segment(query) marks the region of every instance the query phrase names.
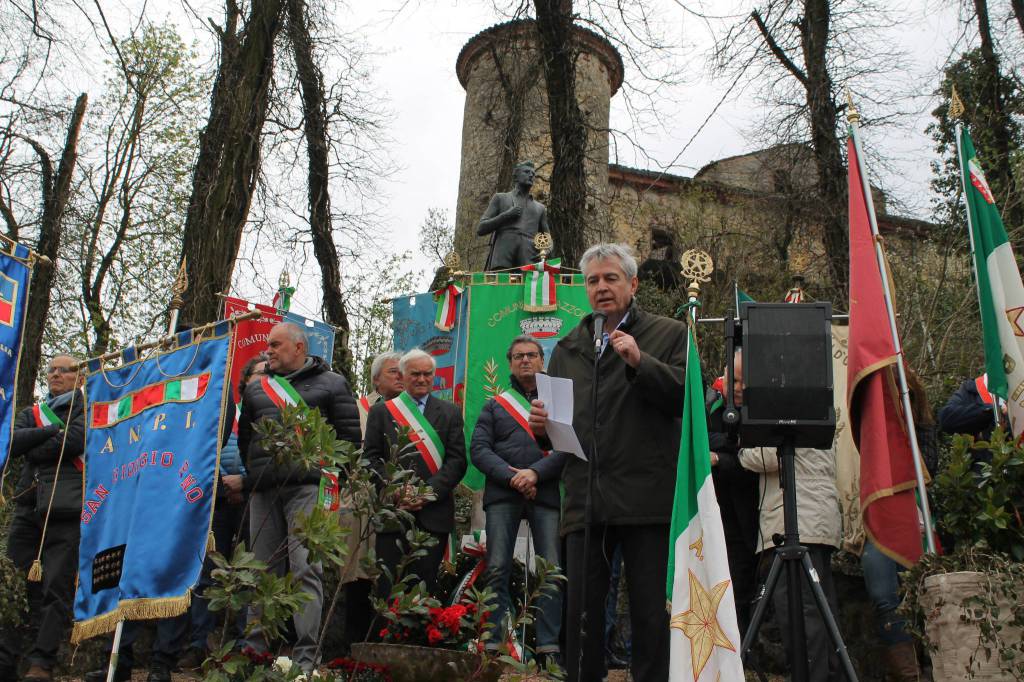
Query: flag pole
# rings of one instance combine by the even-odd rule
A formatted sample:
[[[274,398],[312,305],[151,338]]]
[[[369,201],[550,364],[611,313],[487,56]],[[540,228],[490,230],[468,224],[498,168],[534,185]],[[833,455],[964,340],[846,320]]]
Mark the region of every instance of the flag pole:
[[[954,85],[952,87],[950,97],[951,99],[948,114],[957,120],[955,127],[955,142],[960,172],[961,187],[965,203],[964,207],[968,229],[971,268],[974,275],[976,293],[978,297],[979,315],[981,314],[981,295],[976,257],[975,232],[970,207],[966,202],[966,197],[969,190],[966,185],[965,166],[962,147],[963,125],[961,118],[964,111],[964,107]],[[997,428],[1001,425],[999,404],[999,397],[995,395],[993,409],[994,423]]]
[[[869,181],[863,159],[863,153],[857,133],[860,116],[854,106],[848,90],[847,95],[849,107],[847,117],[856,154],[859,173],[875,249],[876,261],[879,269],[890,332],[897,359],[896,365],[905,424],[911,447],[919,497],[925,530],[926,546],[929,553],[936,554],[936,546],[933,532],[931,512],[926,490],[922,460],[909,397],[909,390],[903,360],[903,349],[898,332],[891,292],[889,286],[889,275],[882,250],[880,237]]]
[[[188,282],[186,266],[187,258],[183,257],[179,269],[172,287],[172,297],[170,302],[167,337],[173,337],[177,327],[179,316],[179,311],[183,304],[183,295],[188,288]],[[125,621],[123,618],[118,620],[115,628],[106,678],[106,682],[114,682],[116,669],[119,661],[119,650]]]

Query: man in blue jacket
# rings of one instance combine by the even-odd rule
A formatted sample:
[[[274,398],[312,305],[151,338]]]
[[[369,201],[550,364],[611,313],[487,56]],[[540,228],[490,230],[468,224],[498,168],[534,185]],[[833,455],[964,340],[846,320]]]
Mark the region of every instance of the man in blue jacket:
[[[560,496],[558,483],[564,463],[563,453],[543,451],[538,444],[529,426],[530,401],[536,398],[536,374],[543,371],[544,359],[543,348],[530,336],[519,336],[513,340],[507,353],[511,374],[511,388],[488,401],[482,409],[472,437],[470,453],[472,462],[487,478],[483,502],[486,514],[487,556],[486,584],[496,591],[498,602],[493,617],[501,632],[510,607],[509,585],[516,537],[521,519],[528,519],[537,554],[553,564],[559,565]],[[560,591],[547,592],[539,599],[536,626],[538,657],[558,659],[562,601]],[[488,645],[498,648],[505,638],[498,634]]]

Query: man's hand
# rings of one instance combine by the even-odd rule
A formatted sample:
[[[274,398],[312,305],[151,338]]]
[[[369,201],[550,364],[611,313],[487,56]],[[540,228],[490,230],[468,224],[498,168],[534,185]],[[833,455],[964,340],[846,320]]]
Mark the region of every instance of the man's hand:
[[[535,436],[542,437],[546,437],[546,425],[548,414],[544,407],[544,403],[538,400],[532,400],[531,405],[529,423],[531,430]]]
[[[416,495],[414,486],[406,484],[398,494],[398,500],[397,505],[400,509],[408,511],[419,511],[429,501],[427,497]]]
[[[243,492],[243,476],[237,475],[222,475],[221,480],[226,492],[226,498],[229,504],[236,505],[240,504],[244,501]]]
[[[634,338],[628,334],[617,329],[609,335],[609,343],[618,355],[631,367],[635,369],[639,365],[641,358],[640,351]]]
[[[710,460],[711,466],[715,466],[718,464],[719,460],[719,456],[718,454],[714,452],[710,452]]]
[[[510,486],[525,496],[529,499],[533,499],[536,493],[536,486],[539,479],[537,472],[531,469],[518,469],[509,465],[509,469],[514,472],[514,476],[510,481]]]
[[[514,206],[504,211],[501,215],[505,220],[510,222],[514,220],[518,220],[522,213],[522,208],[518,206]]]

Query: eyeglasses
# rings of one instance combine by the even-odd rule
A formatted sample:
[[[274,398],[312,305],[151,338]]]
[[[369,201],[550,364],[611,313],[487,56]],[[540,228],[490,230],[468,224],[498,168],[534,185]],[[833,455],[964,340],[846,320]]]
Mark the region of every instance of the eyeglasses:
[[[74,366],[68,367],[51,367],[46,368],[46,375],[57,373],[55,374],[66,374],[77,373],[78,368]]]
[[[511,355],[511,359],[516,362],[520,361],[524,359],[534,360],[540,358],[540,353],[535,351],[527,352],[514,353]]]

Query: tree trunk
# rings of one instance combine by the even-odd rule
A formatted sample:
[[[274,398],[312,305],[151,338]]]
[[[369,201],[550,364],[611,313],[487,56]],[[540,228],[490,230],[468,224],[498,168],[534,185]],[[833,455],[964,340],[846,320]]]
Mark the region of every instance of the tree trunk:
[[[996,196],[997,205],[1002,208],[1004,221],[1009,227],[1016,228],[1024,222],[1024,210],[1017,198],[1017,188],[1011,162],[1011,134],[1001,85],[1002,81],[999,60],[992,36],[986,0],[974,0],[980,38],[983,69],[981,84],[981,93],[987,104],[983,111],[988,111],[989,117],[975,122],[990,131],[994,156],[984,160],[990,184],[1003,189],[1003,196]]]
[[[1022,33],[1024,33],[1024,0],[1011,0],[1011,4],[1014,15],[1017,21]]]
[[[260,167],[261,135],[267,112],[268,92],[272,77],[274,42],[281,29],[283,0],[252,0],[250,14],[239,31],[240,9],[234,0],[226,0],[226,22],[220,33],[220,63],[212,95],[208,124],[201,134],[191,196],[184,229],[183,255],[187,260],[188,287],[180,315],[183,321],[199,324],[218,319],[221,305],[217,294],[228,290]]]
[[[58,253],[63,232],[63,218],[70,192],[70,186],[76,163],[78,139],[88,100],[84,92],[78,97],[69,122],[67,135],[56,174],[54,174],[51,158],[39,144],[32,143],[41,164],[43,209],[40,224],[40,231],[36,251],[52,260],[50,265],[37,263],[32,274],[25,321],[23,330],[17,384],[17,403],[23,405],[32,404],[35,384],[41,363],[42,338],[51,301],[51,292],[56,273]]]
[[[578,50],[574,39],[573,12],[572,0],[534,0],[537,27],[541,46],[548,101],[553,160],[553,167],[551,175],[550,224],[556,251],[560,253],[565,266],[576,267],[586,247],[586,237],[584,231],[584,216],[587,189],[584,163],[586,151],[587,133],[584,119],[576,97],[575,68]]]
[[[837,135],[837,111],[833,95],[833,86],[828,69],[827,54],[830,18],[829,0],[805,0],[804,16],[800,24],[806,77],[805,86],[810,121],[811,139],[817,167],[817,186],[821,210],[824,245],[833,287],[833,301],[846,300],[849,276],[848,227],[846,217],[846,172]]]
[[[291,41],[302,98],[304,130],[307,145],[309,220],[314,254],[321,270],[323,295],[323,308],[327,322],[336,328],[333,365],[347,376],[352,384],[352,358],[349,346],[350,328],[341,289],[340,261],[333,235],[329,183],[329,152],[327,138],[327,118],[322,74],[315,61],[304,0],[287,0],[288,36]]]

